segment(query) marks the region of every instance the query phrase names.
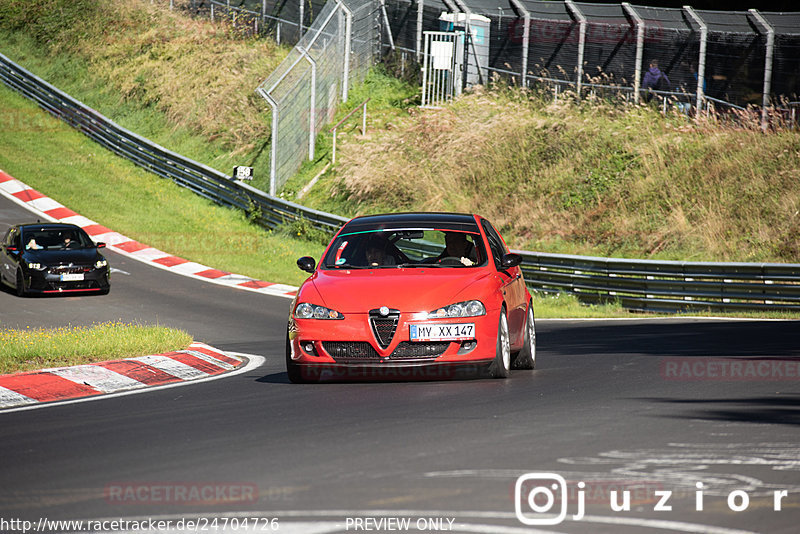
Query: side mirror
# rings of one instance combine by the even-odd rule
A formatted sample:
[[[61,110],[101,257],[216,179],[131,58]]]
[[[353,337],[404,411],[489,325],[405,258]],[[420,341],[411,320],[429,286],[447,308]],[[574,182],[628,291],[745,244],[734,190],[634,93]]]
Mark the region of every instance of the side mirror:
[[[106,247],[106,243],[102,242],[97,242],[96,244],[96,248],[101,249],[99,248],[104,248]]]
[[[7,248],[6,246],[6,251],[9,252],[16,252],[18,251],[17,247],[12,246],[8,246]]]
[[[522,256],[518,254],[514,253],[509,253],[502,256],[501,265],[503,269],[507,269],[512,268],[518,266],[522,263]]]
[[[313,273],[315,269],[316,265],[315,259],[309,256],[305,256],[297,259],[297,266],[302,270],[309,273]]]

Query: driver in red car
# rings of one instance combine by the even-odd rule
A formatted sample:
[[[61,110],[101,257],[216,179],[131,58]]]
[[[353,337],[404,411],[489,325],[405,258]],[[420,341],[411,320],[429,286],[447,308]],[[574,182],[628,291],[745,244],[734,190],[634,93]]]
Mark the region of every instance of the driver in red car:
[[[459,232],[446,232],[445,239],[446,247],[436,261],[440,262],[446,258],[457,258],[463,265],[468,266],[474,265],[477,260],[474,245],[467,239],[466,234]]]
[[[390,255],[387,254],[388,242],[383,236],[377,234],[370,236],[370,237],[366,247],[365,254],[368,266],[394,265],[395,263],[394,258]]]

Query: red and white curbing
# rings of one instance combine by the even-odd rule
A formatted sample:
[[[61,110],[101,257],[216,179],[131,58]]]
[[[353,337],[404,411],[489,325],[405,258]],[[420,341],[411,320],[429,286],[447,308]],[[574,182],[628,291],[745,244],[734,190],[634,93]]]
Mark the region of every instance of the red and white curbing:
[[[49,221],[74,224],[84,229],[95,242],[105,242],[109,249],[132,258],[175,273],[218,284],[281,297],[294,298],[297,288],[293,286],[262,281],[212,268],[169,254],[126,237],[78,214],[0,170],[0,193],[15,202],[26,207]]]
[[[60,401],[89,396],[126,391],[147,387],[200,379],[232,371],[244,363],[243,359],[225,353],[202,343],[193,343],[186,350],[68,367],[62,367],[0,376],[0,409],[30,405],[45,402]]]

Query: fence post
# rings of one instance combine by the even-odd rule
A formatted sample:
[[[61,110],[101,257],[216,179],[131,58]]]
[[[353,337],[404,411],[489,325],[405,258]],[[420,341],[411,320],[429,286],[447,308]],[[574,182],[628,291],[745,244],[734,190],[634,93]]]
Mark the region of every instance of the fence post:
[[[511,2],[517,10],[519,10],[523,15],[524,24],[523,37],[522,63],[521,74],[522,78],[521,80],[523,88],[527,87],[527,70],[529,49],[530,25],[530,13],[522,4],[519,0],[511,0]]]
[[[700,42],[699,57],[697,75],[698,77],[697,82],[696,95],[697,117],[699,118],[701,110],[703,109],[704,103],[705,68],[708,30],[707,25],[694,10],[691,6],[684,6],[684,9],[690,16],[700,27]]]
[[[343,68],[342,102],[346,102],[348,98],[349,88],[349,72],[352,25],[352,12],[345,4],[342,0],[335,0],[338,5],[346,14],[345,23],[344,63]]]
[[[259,87],[256,91],[268,102],[272,108],[270,163],[270,186],[269,195],[276,196],[276,175],[277,149],[279,110],[277,101],[263,88]]]
[[[299,0],[299,37],[301,40],[304,34],[303,28],[304,18],[304,10],[305,0]]]
[[[585,17],[572,0],[565,0],[565,3],[578,20],[579,24],[579,40],[578,57],[577,80],[576,89],[578,98],[581,98],[583,69],[583,61],[585,49],[585,41],[587,21]]]
[[[629,3],[625,2],[622,5],[624,10],[628,13],[635,23],[637,33],[636,46],[635,72],[634,77],[634,103],[637,104],[640,102],[640,94],[642,74],[643,49],[644,41],[645,24],[643,20]]]
[[[418,64],[421,58],[422,48],[422,41],[423,29],[422,31],[423,20],[424,0],[417,0],[417,14],[416,37],[416,60]]]
[[[395,51],[395,45],[388,16],[385,5],[385,0],[380,0],[381,11],[385,22],[386,27],[386,31],[389,39],[391,49]]]
[[[316,93],[317,63],[304,48],[297,46],[297,50],[305,57],[310,64],[312,69],[311,78],[311,85],[309,111],[309,142],[308,157],[309,161],[314,160],[316,129]]]
[[[768,124],[768,108],[770,104],[771,81],[772,75],[772,68],[774,49],[774,36],[775,32],[773,28],[756,9],[750,9],[749,12],[756,20],[767,32],[767,47],[765,61],[765,68],[763,88],[762,107],[762,117],[761,126],[762,130],[766,131]]]

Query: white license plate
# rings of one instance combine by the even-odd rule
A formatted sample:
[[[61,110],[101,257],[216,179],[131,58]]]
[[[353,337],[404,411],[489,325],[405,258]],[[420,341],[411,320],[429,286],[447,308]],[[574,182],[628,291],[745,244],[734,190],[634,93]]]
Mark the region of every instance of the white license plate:
[[[62,274],[60,278],[60,280],[64,282],[77,281],[83,281],[84,279],[84,274],[82,273],[77,273],[73,274]]]
[[[457,324],[421,324],[417,325],[413,324],[409,325],[410,337],[410,341],[447,341],[475,339],[475,327],[474,323],[459,323]]]

